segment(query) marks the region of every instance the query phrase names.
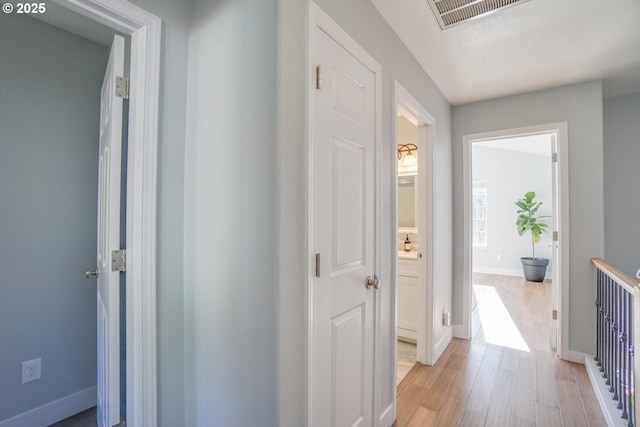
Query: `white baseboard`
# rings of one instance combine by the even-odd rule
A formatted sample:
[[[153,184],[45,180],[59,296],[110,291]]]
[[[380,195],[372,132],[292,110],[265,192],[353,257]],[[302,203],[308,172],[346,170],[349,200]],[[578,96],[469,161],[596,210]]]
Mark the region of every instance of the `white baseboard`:
[[[404,328],[398,327],[397,332],[397,334],[398,338],[410,341],[411,342],[416,342],[417,340],[417,332],[414,330],[408,330]]]
[[[96,385],[56,400],[33,409],[13,417],[0,421],[0,427],[22,427],[26,426],[35,427],[45,427],[90,408],[96,405],[96,396],[97,390]]]
[[[520,277],[524,277],[524,273],[523,273],[522,269],[508,269],[504,268],[484,267],[473,267],[473,273],[479,273],[499,275],[508,276]],[[545,279],[552,279],[552,272],[548,269],[545,275]]]
[[[470,339],[469,333],[467,332],[466,328],[462,325],[454,324],[452,329],[453,333],[453,337],[463,339]]]
[[[561,359],[575,363],[581,364],[585,364],[585,358],[588,356],[583,353],[569,350],[566,354],[562,354],[560,355]]]
[[[608,427],[621,427],[627,425],[620,417],[620,412],[616,407],[614,401],[610,398],[610,394],[607,387],[604,382],[596,363],[591,355],[586,355],[583,361],[599,404]]]
[[[453,327],[447,327],[444,334],[436,344],[435,348],[434,361],[434,365],[443,353],[450,342],[453,336]]]

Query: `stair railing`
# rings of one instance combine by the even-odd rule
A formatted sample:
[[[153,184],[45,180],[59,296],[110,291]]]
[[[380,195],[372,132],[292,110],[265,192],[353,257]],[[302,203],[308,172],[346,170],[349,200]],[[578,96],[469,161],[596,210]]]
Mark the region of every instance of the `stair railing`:
[[[640,366],[636,366],[636,361],[634,357],[634,342],[640,342],[640,326],[633,323],[640,320],[640,293],[638,293],[639,298],[633,298],[639,285],[638,280],[632,278],[601,259],[592,259],[592,264],[596,267],[597,273],[596,313],[597,317],[596,352],[594,359],[604,382],[626,426],[632,427],[636,425],[637,416],[635,402],[635,373],[640,371]]]

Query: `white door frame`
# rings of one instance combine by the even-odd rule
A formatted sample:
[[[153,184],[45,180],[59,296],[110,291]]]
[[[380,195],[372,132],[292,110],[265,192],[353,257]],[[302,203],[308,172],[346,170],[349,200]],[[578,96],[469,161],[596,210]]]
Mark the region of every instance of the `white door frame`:
[[[126,228],[127,256],[126,287],[126,331],[127,405],[126,424],[131,427],[155,427],[157,423],[157,378],[156,333],[156,195],[157,149],[161,31],[161,22],[160,18],[124,0],[51,0],[59,5],[76,12],[131,38],[129,119],[128,130],[128,146]]]
[[[472,177],[471,171],[472,163],[472,144],[476,142],[512,137],[540,134],[555,134],[557,139],[558,175],[558,203],[557,207],[558,219],[558,265],[552,268],[558,268],[559,277],[558,290],[558,344],[559,356],[563,359],[577,361],[574,352],[570,352],[568,344],[569,302],[569,194],[568,126],[566,122],[560,122],[512,129],[466,135],[463,138],[463,193],[464,203],[463,213],[464,219],[463,295],[462,326],[457,331],[456,337],[467,339],[471,338],[472,288],[472,279],[471,208],[470,203],[471,199]],[[583,359],[578,363],[583,363]]]
[[[375,157],[376,181],[374,186],[375,208],[375,219],[374,228],[376,232],[375,247],[376,254],[374,259],[375,267],[382,287],[390,288],[391,278],[391,252],[382,243],[382,223],[381,174],[383,170],[381,161],[382,145],[382,107],[381,66],[314,2],[310,0],[307,54],[308,74],[308,128],[306,145],[308,155],[306,168],[308,201],[307,236],[309,259],[307,266],[307,289],[311,289],[315,270],[315,261],[311,259],[313,255],[313,232],[312,227],[314,223],[313,200],[313,151],[310,146],[313,139],[313,92],[316,86],[316,70],[313,56],[313,34],[316,27],[320,28],[367,67],[375,75]],[[374,426],[391,425],[395,411],[395,399],[384,409],[380,397],[380,387],[383,370],[381,363],[381,327],[380,329],[382,289],[374,292],[374,347],[373,416]],[[313,302],[311,292],[307,292],[307,370],[307,426],[313,426],[312,409],[314,403],[312,370],[313,364]]]
[[[437,359],[434,339],[435,331],[433,287],[434,269],[434,186],[433,139],[435,120],[419,102],[398,82],[394,80],[394,93],[395,105],[393,111],[393,133],[394,153],[397,148],[397,120],[398,114],[403,112],[415,119],[414,125],[419,129],[417,142],[418,150],[418,191],[423,192],[426,188],[426,194],[422,198],[426,203],[419,204],[417,222],[419,233],[420,254],[427,254],[418,271],[417,334],[417,349],[416,360],[422,364],[433,365]],[[394,161],[392,190],[394,206],[397,206],[397,178],[398,174],[397,161]],[[392,285],[393,307],[397,307],[397,261],[394,265]],[[397,209],[392,212],[393,236],[397,236]],[[394,328],[397,332],[397,316],[394,310]],[[394,351],[394,367],[397,363],[397,352]],[[396,339],[393,346],[397,346]]]

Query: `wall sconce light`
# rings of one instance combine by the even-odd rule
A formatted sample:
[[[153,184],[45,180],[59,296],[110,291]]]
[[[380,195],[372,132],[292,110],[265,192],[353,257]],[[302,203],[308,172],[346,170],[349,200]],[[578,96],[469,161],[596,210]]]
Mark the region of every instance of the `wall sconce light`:
[[[402,144],[398,146],[398,160],[402,160],[401,162],[401,166],[406,167],[415,167],[417,164],[417,160],[412,151],[417,151],[418,147],[414,144]],[[403,153],[406,153],[403,160]]]

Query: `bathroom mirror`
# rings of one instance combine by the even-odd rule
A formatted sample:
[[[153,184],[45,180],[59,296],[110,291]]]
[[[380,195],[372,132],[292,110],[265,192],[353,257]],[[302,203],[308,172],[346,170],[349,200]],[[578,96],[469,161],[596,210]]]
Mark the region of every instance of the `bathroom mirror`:
[[[415,181],[416,175],[410,175],[406,176],[398,176],[398,226],[405,228],[416,228],[416,224]]]

